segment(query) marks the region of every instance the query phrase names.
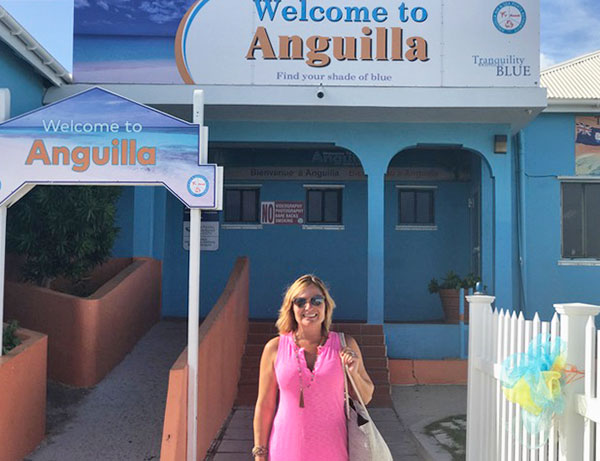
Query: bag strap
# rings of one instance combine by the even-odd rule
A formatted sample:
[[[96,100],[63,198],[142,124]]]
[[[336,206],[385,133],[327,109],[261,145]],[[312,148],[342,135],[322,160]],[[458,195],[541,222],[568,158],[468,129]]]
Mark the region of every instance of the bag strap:
[[[348,382],[347,376],[345,370],[344,372],[344,390],[345,402],[346,418],[349,419],[350,415],[349,399]],[[346,346],[345,336],[343,332],[340,332],[339,335],[340,341],[342,348],[345,348]],[[342,367],[344,367],[344,364],[342,359],[341,358]]]
[[[365,404],[350,373],[347,365],[344,365],[342,361],[345,371],[344,374],[345,391],[346,407],[347,415],[349,415],[349,396],[347,380],[349,379],[353,389],[368,418],[372,421],[372,420]],[[344,332],[339,332],[342,349],[346,347],[346,342]]]

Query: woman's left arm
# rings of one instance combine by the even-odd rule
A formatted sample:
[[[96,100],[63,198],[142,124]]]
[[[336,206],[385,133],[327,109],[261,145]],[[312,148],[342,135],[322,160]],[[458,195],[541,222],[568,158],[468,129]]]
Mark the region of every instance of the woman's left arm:
[[[343,363],[348,366],[348,369],[365,404],[366,405],[371,401],[374,390],[374,385],[369,376],[365,368],[362,355],[358,344],[354,338],[348,335],[345,335],[347,346],[340,353]],[[349,388],[351,395],[355,394],[354,393],[351,386]]]

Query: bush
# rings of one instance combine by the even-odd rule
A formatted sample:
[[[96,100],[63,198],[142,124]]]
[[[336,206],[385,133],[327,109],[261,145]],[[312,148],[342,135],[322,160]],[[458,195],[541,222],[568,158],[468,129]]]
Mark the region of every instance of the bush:
[[[38,186],[10,209],[7,224],[7,245],[9,250],[25,256],[23,271],[24,278],[41,286],[49,287],[51,282],[58,277],[64,277],[76,284],[84,278],[96,266],[106,261],[111,254],[113,245],[119,230],[115,225],[116,202],[120,194],[120,188],[101,186]]]
[[[18,322],[14,320],[3,327],[3,336],[2,353],[3,355],[7,353],[15,347],[21,343],[21,341],[16,335],[16,331],[18,328]]]
[[[441,281],[441,284],[435,277],[429,282],[428,289],[430,293],[438,293],[442,289],[457,289],[463,288],[466,290],[470,288],[475,288],[475,285],[482,279],[472,273],[468,274],[465,278],[461,278],[458,274],[453,271],[449,271]]]

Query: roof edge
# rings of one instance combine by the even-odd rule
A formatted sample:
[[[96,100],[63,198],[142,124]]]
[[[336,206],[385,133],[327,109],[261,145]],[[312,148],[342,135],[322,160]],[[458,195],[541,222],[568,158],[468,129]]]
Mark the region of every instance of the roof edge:
[[[574,64],[579,63],[586,60],[596,56],[600,54],[600,50],[596,50],[587,54],[573,58],[572,59],[555,64],[552,66],[545,69],[541,70],[540,75],[541,76],[550,72],[558,70],[558,69],[567,67]]]
[[[26,61],[32,65],[39,73],[53,84],[59,87],[66,83],[72,83],[73,79],[71,74],[32,36],[8,13],[6,9],[0,6],[0,40],[2,40]]]
[[[583,99],[563,98],[548,98],[548,106],[542,111],[548,113],[555,112],[559,112],[563,113],[568,112],[578,113],[593,112],[600,112],[600,99]]]

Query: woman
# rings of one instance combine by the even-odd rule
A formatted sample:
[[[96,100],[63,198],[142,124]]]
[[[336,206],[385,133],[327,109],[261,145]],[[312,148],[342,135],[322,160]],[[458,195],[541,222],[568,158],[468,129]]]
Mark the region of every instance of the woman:
[[[348,461],[346,421],[344,410],[344,379],[342,363],[346,364],[365,403],[371,400],[374,387],[365,369],[360,350],[356,341],[351,336],[346,336],[347,348],[341,348],[339,334],[329,331],[335,304],[325,285],[318,277],[309,274],[301,276],[290,286],[285,295],[276,325],[280,334],[266,344],[261,359],[258,397],[254,417],[254,444],[253,453],[255,460],[286,461]]]

